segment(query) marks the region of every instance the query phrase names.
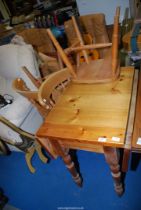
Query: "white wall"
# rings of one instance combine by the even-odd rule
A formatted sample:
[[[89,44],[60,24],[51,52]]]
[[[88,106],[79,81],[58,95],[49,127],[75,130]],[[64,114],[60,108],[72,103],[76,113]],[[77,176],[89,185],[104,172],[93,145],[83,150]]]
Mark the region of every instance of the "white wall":
[[[129,7],[129,0],[76,0],[77,2],[78,7],[80,15],[83,15],[97,13],[104,13],[106,17],[106,22],[107,24],[111,24],[113,23],[113,19],[115,12],[116,7],[119,6],[120,6],[121,10],[120,20],[122,20],[124,17],[124,12],[126,7]]]

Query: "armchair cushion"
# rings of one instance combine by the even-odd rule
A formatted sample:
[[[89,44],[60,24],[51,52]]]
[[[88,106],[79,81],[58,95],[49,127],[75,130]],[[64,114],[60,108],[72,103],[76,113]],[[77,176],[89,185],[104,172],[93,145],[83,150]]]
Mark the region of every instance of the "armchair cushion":
[[[20,126],[25,118],[26,118],[30,111],[31,111],[32,107],[31,103],[28,100],[21,96],[20,96],[15,99],[14,100],[12,104],[7,105],[1,109],[0,110],[0,115],[1,115],[10,121],[17,126],[20,127]]]
[[[25,98],[17,93],[12,89],[12,83],[13,79],[19,77],[23,79],[31,90],[36,90],[36,87],[35,87],[27,76],[21,69],[22,66],[26,66],[29,70],[35,77],[39,77],[40,75],[37,61],[36,56],[33,49],[31,45],[21,45],[10,44],[6,45],[0,46],[0,94],[2,95],[7,94],[12,96],[13,98],[13,103],[8,105],[0,109],[0,115],[1,115],[10,121],[17,126],[23,128],[21,127],[28,129],[29,132],[35,133],[36,130],[42,122],[42,119],[38,112],[33,108],[31,103]],[[19,135],[10,128],[6,126],[0,122],[0,136],[5,139],[10,139],[13,141],[21,142],[21,139]],[[34,115],[32,114],[30,113],[34,113]]]
[[[14,100],[13,103],[6,106],[1,109],[0,110],[0,114],[9,120],[13,123],[18,126],[20,126],[31,110],[32,109],[32,105],[31,104],[27,99],[20,95],[15,92],[12,88],[12,81],[17,77],[19,77],[23,79],[31,90],[36,90],[36,87],[35,87],[27,76],[21,69],[22,66],[26,66],[35,77],[37,77],[40,75],[36,58],[36,56],[33,49],[31,45],[19,45],[10,44],[6,45],[0,46],[0,93],[1,95],[8,94],[12,96]]]
[[[20,77],[24,80],[26,81],[27,85],[30,89],[35,89],[34,85],[31,82],[27,76],[21,71],[22,67],[21,69],[22,66],[26,66],[35,77],[39,77],[40,75],[37,61],[36,56],[33,49],[31,45],[24,44],[26,45],[20,45],[9,44],[1,46],[0,47],[0,76],[6,79],[11,80],[15,79],[16,77]]]

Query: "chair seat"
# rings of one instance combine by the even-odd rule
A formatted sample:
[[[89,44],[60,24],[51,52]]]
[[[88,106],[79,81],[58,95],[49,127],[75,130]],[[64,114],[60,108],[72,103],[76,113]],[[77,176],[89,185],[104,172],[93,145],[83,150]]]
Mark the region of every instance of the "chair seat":
[[[84,63],[80,65],[77,69],[76,75],[77,73],[77,78],[72,80],[75,82],[78,83],[103,83],[110,82],[118,78],[120,72],[120,68],[118,67],[116,70],[115,75],[113,75],[113,72],[111,70],[112,66],[111,59],[110,57],[107,57],[107,59],[100,59],[92,61],[91,60],[89,64]]]

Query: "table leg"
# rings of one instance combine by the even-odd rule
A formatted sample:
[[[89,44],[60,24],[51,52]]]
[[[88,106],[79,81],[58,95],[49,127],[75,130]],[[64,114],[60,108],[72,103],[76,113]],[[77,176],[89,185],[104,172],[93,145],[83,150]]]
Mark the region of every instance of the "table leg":
[[[102,148],[104,149],[104,153],[107,164],[108,163],[111,170],[111,173],[114,181],[114,185],[116,193],[120,196],[123,194],[123,187],[121,179],[121,175],[119,163],[119,157],[118,159],[117,149],[115,148],[107,147]]]
[[[71,174],[73,179],[78,186],[81,187],[82,187],[82,179],[78,172],[77,171],[75,167],[74,163],[71,158],[71,157],[66,149],[66,151],[64,151],[64,150],[60,144],[58,143],[60,142],[54,141],[52,140],[51,142],[55,149],[58,155],[61,156],[61,157],[63,160],[67,168]]]
[[[129,161],[130,157],[131,150],[130,149],[126,149],[126,147],[123,151],[123,155],[122,166],[122,172],[127,172],[128,170]]]

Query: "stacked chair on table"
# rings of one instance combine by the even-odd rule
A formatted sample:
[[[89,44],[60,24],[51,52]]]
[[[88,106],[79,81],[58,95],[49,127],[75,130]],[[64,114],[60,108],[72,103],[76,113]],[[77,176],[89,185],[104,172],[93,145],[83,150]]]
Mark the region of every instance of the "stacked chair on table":
[[[77,83],[106,83],[115,80],[119,77],[120,73],[120,68],[118,52],[119,36],[119,21],[120,9],[121,8],[117,7],[114,19],[114,22],[112,38],[112,42],[109,42],[108,34],[106,30],[105,20],[103,14],[92,15],[91,17],[87,16],[78,18],[79,24],[74,16],[71,21],[70,19],[69,22],[65,23],[65,29],[68,36],[70,46],[66,50],[62,49],[62,48],[58,42],[50,29],[47,29],[48,34],[59,54],[64,63],[72,75],[72,80]],[[94,31],[92,35],[89,25],[91,21],[93,24],[93,29]],[[83,23],[83,27],[86,32],[82,33],[82,30],[80,24]],[[72,35],[70,41],[70,34]],[[68,31],[71,30],[71,32]]]

